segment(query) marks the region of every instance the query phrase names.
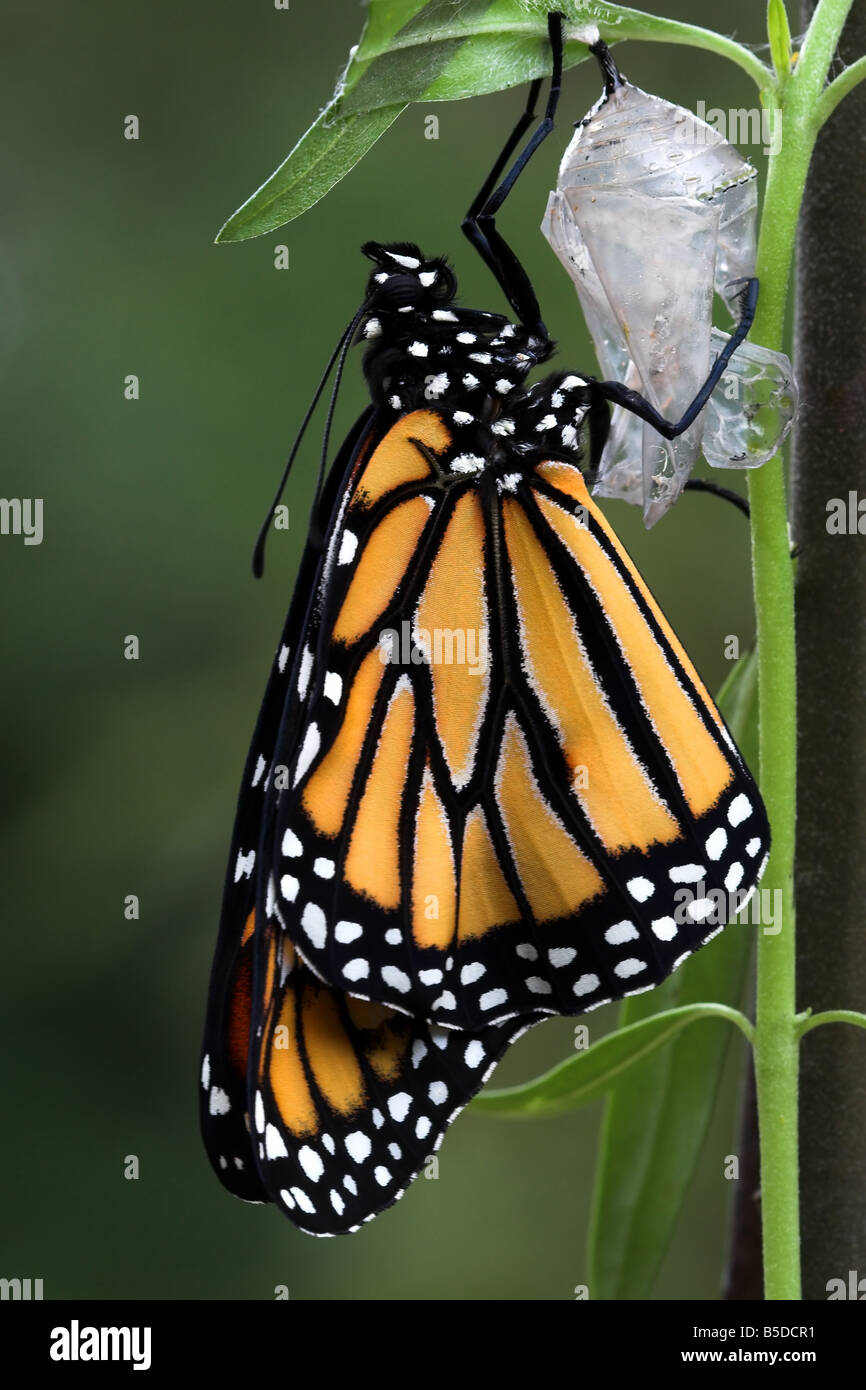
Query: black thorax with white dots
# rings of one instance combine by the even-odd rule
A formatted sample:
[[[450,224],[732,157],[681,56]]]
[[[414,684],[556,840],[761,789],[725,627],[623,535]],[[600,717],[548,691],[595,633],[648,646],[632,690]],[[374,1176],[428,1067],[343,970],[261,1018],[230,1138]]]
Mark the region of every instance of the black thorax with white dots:
[[[456,279],[445,259],[426,260],[415,245],[367,243],[362,250],[377,265],[368,282],[366,310],[357,336],[368,344],[363,365],[375,404],[397,417],[418,409],[435,409],[454,435],[452,467],[467,474],[491,467],[506,474],[532,467],[542,458],[564,457],[573,462],[581,453],[581,424],[591,401],[590,381],[574,374],[558,373],[526,389],[524,383],[529,372],[554,352],[554,342],[496,314],[463,308],[455,304]]]

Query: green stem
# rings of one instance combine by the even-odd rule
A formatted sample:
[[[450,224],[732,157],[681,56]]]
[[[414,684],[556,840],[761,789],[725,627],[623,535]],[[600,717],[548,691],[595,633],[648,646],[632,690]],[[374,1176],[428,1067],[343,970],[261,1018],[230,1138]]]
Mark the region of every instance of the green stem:
[[[866,79],[866,55],[849,66],[826,88],[817,104],[816,111],[818,125],[823,126],[844,97],[850,93],[858,83]]]
[[[820,1013],[802,1020],[798,1027],[798,1035],[800,1039],[813,1029],[828,1023],[844,1023],[866,1029],[866,1014],[849,1010],[834,1010]]]
[[[752,528],[753,577],[758,636],[760,747],[760,781],[773,832],[773,848],[761,889],[781,894],[781,932],[759,936],[755,1060],[760,1138],[765,1297],[770,1300],[795,1300],[801,1297],[799,1241],[798,1071],[799,1022],[796,1015],[795,938],[793,887],[796,795],[796,684],[793,570],[789,546],[785,480],[781,456],[749,476]],[[781,146],[771,155],[757,258],[762,294],[751,338],[769,348],[781,350],[799,210],[818,127],[816,113],[826,74],[852,0],[820,0],[796,68],[781,90],[775,84],[766,95],[783,119]]]

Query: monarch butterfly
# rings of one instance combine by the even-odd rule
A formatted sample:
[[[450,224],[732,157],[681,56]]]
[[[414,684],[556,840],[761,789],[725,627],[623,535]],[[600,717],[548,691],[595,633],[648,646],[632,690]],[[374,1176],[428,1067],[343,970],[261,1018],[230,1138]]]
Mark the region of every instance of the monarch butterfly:
[[[274,1201],[306,1232],[327,1236],[355,1230],[398,1198],[515,1037],[548,1014],[577,1014],[656,984],[712,935],[709,892],[753,892],[766,859],[770,837],[761,798],[715,706],[647,587],[589,494],[579,460],[588,434],[590,472],[598,464],[613,401],[625,405],[673,437],[695,418],[750,325],[757,285],[748,284],[740,327],[684,419],[671,423],[625,386],[561,371],[526,389],[525,377],[553,351],[527,275],[495,226],[495,212],[553,122],[562,71],[561,20],[550,17],[553,77],[545,116],[503,180],[497,183],[533,118],[540,82],[463,225],[505,291],[517,319],[459,307],[451,267],[406,243],[364,245],[374,265],[364,301],[330,360],[339,374],[351,343],[362,340],[372,400],[321,480],[298,579],[244,772],[211,983],[201,1070],[201,1121],[207,1153],[224,1186],[247,1201]],[[675,895],[685,885],[695,893],[684,921],[675,915]],[[593,48],[609,80],[613,60],[600,42]],[[261,570],[264,527],[254,563]]]

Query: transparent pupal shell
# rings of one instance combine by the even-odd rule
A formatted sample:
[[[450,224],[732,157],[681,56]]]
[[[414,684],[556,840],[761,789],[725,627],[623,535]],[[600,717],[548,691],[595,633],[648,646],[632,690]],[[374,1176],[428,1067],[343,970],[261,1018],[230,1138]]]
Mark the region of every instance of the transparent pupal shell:
[[[602,98],[579,126],[561,161],[557,187],[631,187],[659,198],[681,197],[718,203],[720,209],[719,250],[715,272],[715,288],[724,298],[728,283],[754,274],[757,206],[756,171],[718,131],[691,112],[625,82],[612,93]]]
[[[746,341],[736,350],[701,419],[703,423],[702,453],[711,466],[723,468],[756,468],[768,461],[778,452],[790,431],[796,415],[798,403],[798,389],[791,362],[786,355]],[[728,335],[714,328],[712,336],[713,358],[717,356],[729,339]]]
[[[756,171],[710,126],[686,110],[625,84],[600,101],[578,128],[561,162],[557,188],[551,195],[541,229],[574,282],[604,376],[624,382],[640,392],[668,418],[678,418],[697,392],[709,371],[713,290],[718,290],[735,313],[735,297],[755,268]],[[677,498],[700,452],[705,414],[683,436],[669,442],[629,413],[616,408],[594,491],[642,505],[646,526],[654,524]]]

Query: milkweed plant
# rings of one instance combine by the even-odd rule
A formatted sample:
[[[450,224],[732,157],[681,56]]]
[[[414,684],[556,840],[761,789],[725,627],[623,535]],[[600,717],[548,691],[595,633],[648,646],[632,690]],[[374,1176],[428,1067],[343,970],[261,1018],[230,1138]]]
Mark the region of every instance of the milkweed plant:
[[[726,932],[654,991],[625,1000],[616,1030],[531,1083],[480,1095],[473,1108],[494,1116],[527,1119],[557,1115],[607,1096],[591,1218],[588,1289],[592,1298],[645,1298],[678,1219],[707,1128],[732,1026],[739,1029],[753,1049],[760,1145],[764,1288],[767,1300],[801,1298],[798,1172],[798,1061],[803,1037],[829,1022],[866,1027],[866,1015],[845,1010],[815,1014],[796,1011],[793,871],[796,803],[796,714],[794,582],[783,459],[778,456],[748,474],[757,648],[740,659],[719,695],[720,705],[747,760],[758,763],[760,785],[772,827],[773,847],[760,890],[782,905],[771,930],[758,929],[755,1022],[740,1009],[751,955],[750,933]],[[226,244],[265,234],[302,214],[351,170],[411,102],[463,99],[513,87],[550,73],[546,4],[533,0],[494,0],[485,7],[410,0],[369,0],[367,22],[330,102],[273,175],[225,222],[216,239]],[[866,75],[866,57],[827,80],[852,0],[818,0],[808,30],[794,51],[784,0],[768,0],[768,63],[751,49],[719,33],[598,0],[559,0],[566,32],[565,67],[582,63],[596,35],[612,46],[628,40],[698,47],[736,63],[756,84],[762,109],[783,138],[771,141],[755,262],[761,292],[750,341],[781,352],[798,222],[809,164],[818,134],[841,101]]]

